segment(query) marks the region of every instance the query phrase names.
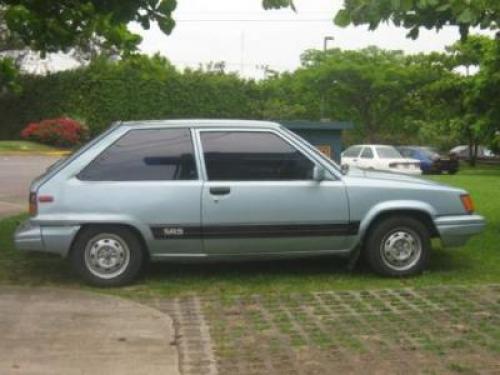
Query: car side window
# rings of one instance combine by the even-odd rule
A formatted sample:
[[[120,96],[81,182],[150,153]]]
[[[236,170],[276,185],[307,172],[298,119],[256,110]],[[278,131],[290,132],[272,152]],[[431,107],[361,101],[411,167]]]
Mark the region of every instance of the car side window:
[[[399,150],[402,156],[407,157],[412,157],[413,155],[413,151],[408,149],[401,149]]]
[[[370,159],[372,159],[374,157],[373,152],[370,147],[365,147],[362,152],[361,154],[361,158]]]
[[[273,133],[267,132],[236,131],[204,131],[200,134],[208,180],[215,181],[268,181],[291,180],[310,180],[313,176],[314,163],[305,156],[298,150]]]
[[[353,158],[358,157],[361,150],[361,146],[352,146],[345,151],[343,155],[345,157]]]
[[[156,181],[189,180],[197,179],[197,173],[192,140],[190,130],[184,129],[148,129],[132,130],[128,132],[105,150],[79,173],[78,178],[82,180],[93,181]]]

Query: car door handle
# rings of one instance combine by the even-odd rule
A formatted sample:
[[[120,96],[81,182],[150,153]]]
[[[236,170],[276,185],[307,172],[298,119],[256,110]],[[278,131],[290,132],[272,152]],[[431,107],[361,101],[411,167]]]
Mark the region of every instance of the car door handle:
[[[226,195],[230,193],[230,187],[210,187],[209,192],[213,195]]]

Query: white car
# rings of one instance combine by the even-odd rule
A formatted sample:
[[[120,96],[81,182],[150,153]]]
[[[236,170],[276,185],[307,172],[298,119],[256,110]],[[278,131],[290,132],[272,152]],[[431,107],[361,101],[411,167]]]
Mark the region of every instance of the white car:
[[[345,150],[342,154],[341,162],[346,165],[363,169],[385,171],[393,172],[412,175],[421,175],[420,160],[403,157],[395,147],[384,145],[354,145]]]
[[[454,155],[458,158],[463,159],[469,159],[469,146],[467,145],[460,145],[453,148],[449,151],[449,153]],[[493,157],[495,156],[493,152],[489,149],[484,146],[479,145],[478,148],[477,153],[477,157],[484,158]]]

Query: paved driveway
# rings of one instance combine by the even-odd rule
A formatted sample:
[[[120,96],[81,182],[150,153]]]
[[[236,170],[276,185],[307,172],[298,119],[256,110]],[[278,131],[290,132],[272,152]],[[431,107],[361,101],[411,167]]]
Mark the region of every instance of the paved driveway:
[[[48,166],[54,163],[58,159],[55,157],[35,155],[33,156],[0,156],[0,218],[21,212],[26,211],[28,207],[28,199],[29,185],[34,178],[44,172]]]
[[[179,375],[179,368],[177,347],[172,344],[175,340],[175,333],[171,318],[157,310],[137,303],[119,298],[72,290],[45,288],[24,288],[0,287],[0,374],[32,374],[43,375],[47,374],[64,375],[150,374]]]

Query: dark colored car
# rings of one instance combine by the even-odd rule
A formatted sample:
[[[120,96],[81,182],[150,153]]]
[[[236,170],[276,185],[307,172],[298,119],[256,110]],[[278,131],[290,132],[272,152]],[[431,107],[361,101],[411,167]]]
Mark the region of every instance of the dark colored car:
[[[417,159],[421,162],[420,165],[423,173],[441,173],[446,172],[450,174],[454,174],[458,171],[459,165],[458,160],[452,156],[449,157],[441,155],[437,150],[431,147],[419,146],[399,146],[397,148],[404,157]]]

